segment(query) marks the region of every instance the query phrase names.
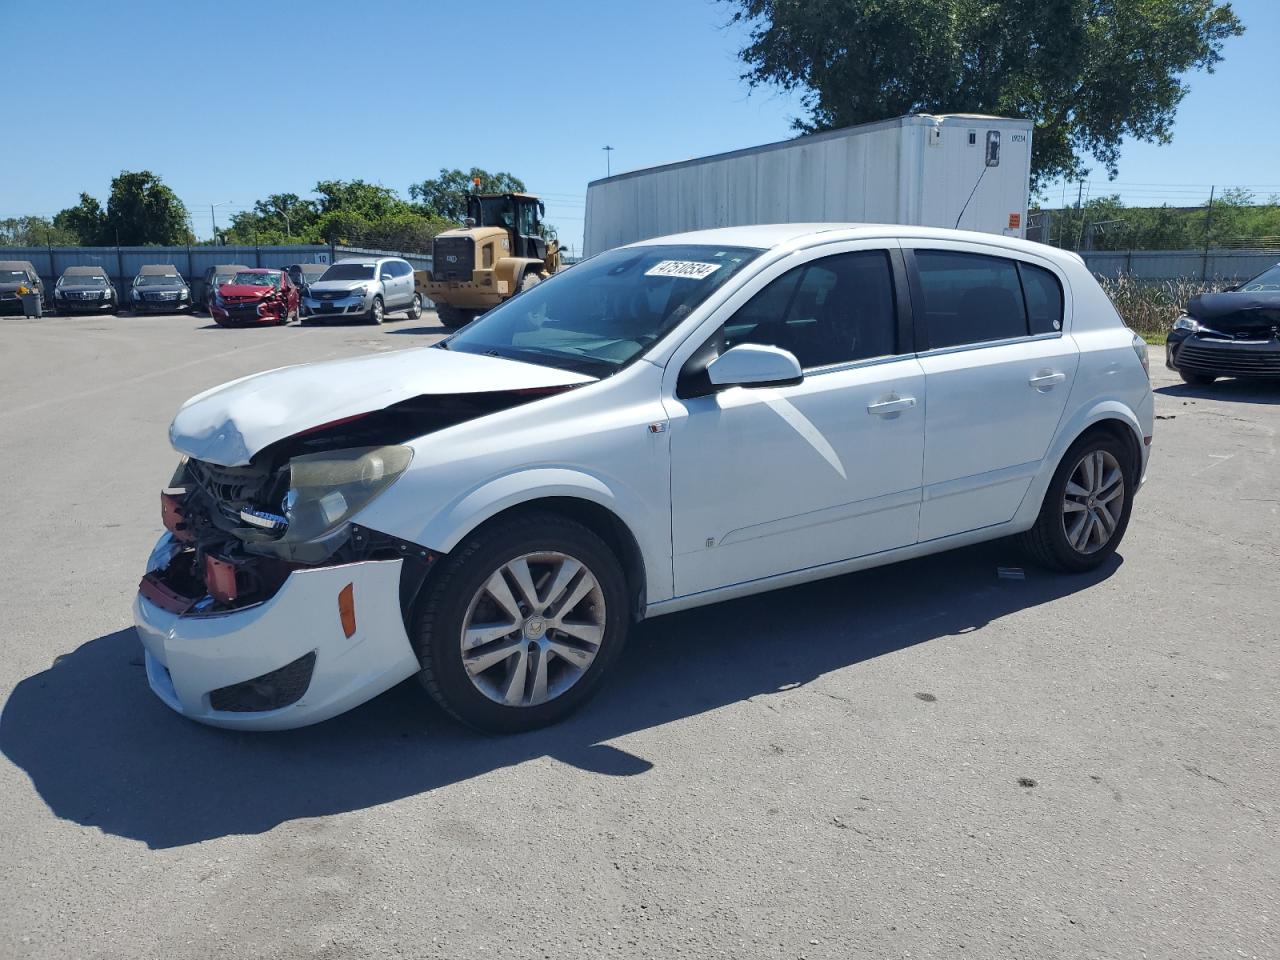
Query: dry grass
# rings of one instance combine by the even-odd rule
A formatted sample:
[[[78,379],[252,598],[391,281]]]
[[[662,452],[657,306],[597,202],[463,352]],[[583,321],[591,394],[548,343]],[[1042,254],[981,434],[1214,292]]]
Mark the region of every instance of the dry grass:
[[[1222,289],[1225,281],[1219,280],[1207,281],[1185,278],[1162,281],[1138,281],[1127,275],[1116,278],[1099,277],[1099,282],[1129,327],[1150,341],[1161,343],[1189,300],[1198,294]]]

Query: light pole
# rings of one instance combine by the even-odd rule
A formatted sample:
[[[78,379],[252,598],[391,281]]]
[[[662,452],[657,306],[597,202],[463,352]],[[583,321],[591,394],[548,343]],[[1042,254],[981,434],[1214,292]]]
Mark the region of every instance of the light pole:
[[[615,148],[609,145],[606,145],[601,149],[606,152],[607,176],[611,176],[611,153]]]
[[[217,235],[215,207],[232,203],[232,201],[224,201],[216,203],[210,203],[211,220],[213,235],[213,243],[217,245]]]

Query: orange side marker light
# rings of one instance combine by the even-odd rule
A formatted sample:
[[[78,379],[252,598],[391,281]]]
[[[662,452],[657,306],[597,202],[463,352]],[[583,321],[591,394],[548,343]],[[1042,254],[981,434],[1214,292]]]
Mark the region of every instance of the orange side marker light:
[[[354,589],[353,584],[349,583],[340,592],[338,596],[338,608],[342,627],[347,638],[351,638],[356,630],[356,622],[354,604]]]

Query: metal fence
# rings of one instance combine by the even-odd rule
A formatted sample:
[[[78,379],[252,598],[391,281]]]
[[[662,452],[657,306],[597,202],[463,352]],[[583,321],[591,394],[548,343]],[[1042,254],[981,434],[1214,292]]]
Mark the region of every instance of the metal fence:
[[[1184,278],[1215,279],[1238,281],[1250,278],[1280,262],[1280,251],[1268,250],[1211,249],[1207,251],[1201,250],[1154,251],[1085,251],[1080,254],[1089,268],[1095,275],[1111,277],[1126,275],[1138,280],[1155,281]]]
[[[407,260],[415,270],[431,269],[431,257],[427,255],[341,246],[314,245],[263,246],[243,245],[211,246],[189,246],[92,247],[72,246],[50,247],[0,247],[0,260],[26,260],[33,264],[45,283],[47,298],[51,293],[55,281],[68,266],[101,266],[123,297],[144,264],[174,264],[188,282],[195,297],[202,296],[203,276],[208,267],[223,264],[242,264],[252,267],[282,268],[295,263],[330,263],[347,256],[396,256]]]

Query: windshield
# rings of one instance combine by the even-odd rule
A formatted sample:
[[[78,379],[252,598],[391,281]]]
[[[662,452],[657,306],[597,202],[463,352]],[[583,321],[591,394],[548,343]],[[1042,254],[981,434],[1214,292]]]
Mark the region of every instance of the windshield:
[[[235,274],[233,279],[229,282],[236,285],[279,287],[281,281],[280,274],[274,273],[246,272],[240,272]]]
[[[17,283],[26,283],[29,279],[25,271],[4,270],[0,270],[0,283],[8,284]]]
[[[478,225],[485,226],[501,226],[509,229],[514,226],[513,210],[511,201],[502,195],[495,197],[479,197],[475,199],[479,206],[480,216]]]
[[[181,277],[174,275],[139,275],[134,282],[134,286],[168,286],[181,285],[182,281]]]
[[[1239,288],[1241,292],[1275,292],[1280,291],[1280,263],[1254,278],[1248,281]]]
[[[753,249],[687,245],[625,247],[596,256],[498,306],[445,342],[448,350],[499,356],[602,376],[611,374],[653,345],[761,251]]]
[[[59,279],[59,285],[67,285],[93,287],[104,287],[106,284],[106,278],[99,276],[65,276]]]
[[[374,275],[374,264],[335,264],[327,269],[319,279],[323,281],[336,280],[357,280],[372,279]]]

